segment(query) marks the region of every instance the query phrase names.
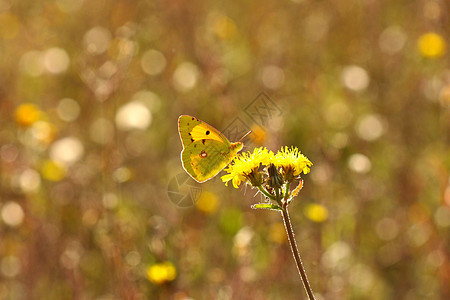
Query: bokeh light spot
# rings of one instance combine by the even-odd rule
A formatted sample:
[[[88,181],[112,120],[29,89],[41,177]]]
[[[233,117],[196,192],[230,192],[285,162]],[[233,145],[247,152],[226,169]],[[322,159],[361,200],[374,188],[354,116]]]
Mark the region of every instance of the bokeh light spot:
[[[395,220],[391,218],[384,218],[377,222],[377,223],[375,227],[375,230],[380,239],[388,241],[393,239],[398,235],[399,231],[399,227],[396,220]]]
[[[149,75],[157,75],[161,73],[165,68],[167,63],[166,59],[162,53],[156,50],[152,49],[150,49],[143,54],[141,60],[141,66],[144,72],[148,74]]]
[[[19,153],[18,149],[15,145],[11,144],[4,144],[0,149],[0,158],[5,162],[10,163],[15,161],[19,155]]]
[[[59,118],[64,121],[69,122],[75,121],[78,117],[80,112],[80,106],[77,101],[74,100],[70,98],[64,98],[59,101],[57,108],[57,113]]]
[[[133,175],[130,169],[126,167],[119,167],[121,168],[117,168],[113,173],[113,177],[117,182],[121,183],[129,181]]]
[[[144,130],[150,126],[152,119],[152,115],[149,109],[144,104],[139,101],[133,101],[123,105],[123,106],[118,109],[115,120],[118,128],[122,130],[126,130],[139,129]]]
[[[264,67],[261,74],[261,79],[263,83],[267,88],[275,90],[282,86],[284,84],[285,76],[284,71],[279,67],[274,65],[270,65]]]
[[[384,132],[384,125],[379,116],[370,114],[372,115],[367,115],[362,118],[358,123],[356,126],[356,130],[359,137],[362,139],[369,141],[373,141],[379,138]]]
[[[348,167],[353,171],[357,173],[362,173],[362,174],[366,173],[370,171],[372,165],[368,157],[362,154],[354,154],[352,155],[351,155],[348,161]]]
[[[20,273],[21,269],[21,263],[19,259],[15,256],[6,256],[1,259],[0,266],[1,273],[6,277],[12,278],[16,276]]]
[[[347,127],[352,120],[353,116],[353,114],[349,106],[342,101],[338,101],[333,103],[326,108],[325,115],[326,119],[330,125],[334,128],[342,129],[343,128]]]
[[[381,34],[379,38],[379,46],[382,51],[387,54],[393,55],[400,52],[404,47],[406,43],[407,37],[404,31],[401,27],[397,26],[392,26],[385,29]]]
[[[157,94],[151,91],[147,90],[139,90],[131,97],[132,101],[138,101],[145,105],[149,108],[151,112],[157,112],[161,107],[161,100]]]
[[[20,59],[19,63],[19,67],[22,72],[30,76],[36,77],[42,75],[44,71],[43,56],[41,52],[33,50],[33,51],[26,52]]]
[[[84,0],[56,0],[56,4],[60,10],[66,13],[74,13],[79,10],[82,6],[84,2]]]
[[[97,55],[105,52],[108,48],[111,42],[112,36],[109,30],[105,28],[101,27],[95,27],[86,32],[83,38],[83,44],[86,51],[90,54]]]
[[[56,48],[51,48],[46,51],[45,52],[43,56],[43,63],[46,70],[50,73],[55,74],[59,74],[65,72],[68,68],[70,64],[70,59],[66,51],[63,49],[55,47]]]
[[[83,156],[84,152],[84,148],[81,142],[77,138],[73,137],[66,137],[54,142],[50,149],[50,156],[52,160],[57,161],[61,163],[66,165],[70,165],[76,162]]]
[[[133,267],[135,267],[139,265],[141,261],[141,255],[136,251],[131,251],[127,253],[125,257],[125,260],[127,264]]]
[[[434,219],[437,225],[441,227],[445,228],[450,226],[450,208],[446,206],[441,206],[435,211],[434,215]]]
[[[38,172],[32,169],[28,169],[24,171],[20,175],[19,179],[19,183],[22,190],[23,191],[27,193],[32,193],[38,191],[39,187],[40,187],[41,181],[40,176]]]
[[[361,264],[356,264],[356,265],[352,267],[350,271],[349,280],[351,284],[357,287],[366,293],[367,292],[372,288],[375,281],[375,277],[371,270],[368,266]]]
[[[109,120],[104,118],[99,118],[92,123],[89,130],[91,140],[99,144],[104,145],[109,143],[113,140],[114,134],[114,127],[113,123]]]
[[[1,208],[1,215],[3,222],[7,225],[11,227],[16,227],[23,223],[24,217],[24,212],[22,208],[18,203],[11,201],[9,201],[4,204]]]
[[[197,66],[193,64],[188,62],[184,62],[179,65],[176,69],[173,75],[173,83],[175,88],[180,92],[188,92],[196,86],[198,79],[199,75],[199,71]]]
[[[341,270],[344,270],[348,268],[350,263],[349,258],[351,255],[351,250],[350,246],[346,243],[342,241],[337,241],[328,247],[322,257],[322,265],[327,268],[333,269],[337,268]]]
[[[30,129],[30,132],[33,138],[37,141],[46,146],[51,143],[54,139],[56,135],[57,131],[56,127],[52,124],[48,122],[44,121],[38,121],[34,123]]]
[[[358,91],[364,90],[368,87],[370,79],[368,74],[366,70],[361,67],[354,65],[350,65],[352,66],[347,66],[342,69],[341,77],[343,82],[344,86],[351,90]]]

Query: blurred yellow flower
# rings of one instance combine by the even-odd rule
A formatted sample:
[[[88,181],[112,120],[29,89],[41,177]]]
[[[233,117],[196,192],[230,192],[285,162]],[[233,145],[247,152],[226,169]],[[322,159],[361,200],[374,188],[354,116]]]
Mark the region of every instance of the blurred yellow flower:
[[[308,218],[314,222],[319,222],[317,223],[324,222],[328,217],[328,210],[325,206],[318,204],[309,204],[305,207],[304,212],[307,218]]]
[[[429,32],[420,36],[417,43],[418,49],[422,56],[431,58],[435,58],[440,57],[444,55],[446,50],[446,43],[443,37],[438,34],[433,32]]]
[[[7,39],[12,39],[16,37],[19,31],[21,25],[19,19],[16,15],[6,12],[0,14],[0,38]]]
[[[153,283],[158,285],[162,284],[166,282],[172,281],[176,278],[177,274],[176,268],[175,267],[172,262],[168,261],[163,262],[154,264],[153,265],[148,267],[147,272],[147,277],[149,281]]]
[[[446,105],[450,105],[450,84],[446,85],[448,86],[444,86],[440,92],[439,98],[441,103],[441,105],[446,106]]]
[[[217,211],[218,205],[218,200],[215,194],[211,192],[207,191],[202,191],[201,195],[196,203],[196,207],[202,212],[207,214],[211,214]]]
[[[226,39],[230,39],[235,35],[236,31],[236,26],[233,20],[230,18],[226,16],[219,16],[215,22],[214,26],[214,30],[217,36],[222,39],[224,40]]]
[[[55,138],[57,134],[57,130],[55,126],[52,124],[48,122],[44,121],[38,121],[32,124],[31,130],[33,137],[41,143],[45,145],[47,145],[51,143]]]
[[[285,228],[283,224],[284,223],[278,222],[271,224],[271,225],[269,229],[269,239],[275,242],[280,244],[285,242],[287,241],[287,237]]]
[[[55,161],[51,160],[46,160],[42,163],[41,170],[42,177],[48,180],[53,181],[59,181],[63,179],[66,175],[66,170],[63,165]]]
[[[250,136],[252,142],[258,145],[263,145],[267,137],[267,132],[262,127],[255,125],[251,127],[252,133]]]
[[[39,109],[35,104],[29,103],[24,103],[17,107],[14,114],[16,122],[20,125],[26,127],[31,125],[40,119],[41,115],[41,111]]]

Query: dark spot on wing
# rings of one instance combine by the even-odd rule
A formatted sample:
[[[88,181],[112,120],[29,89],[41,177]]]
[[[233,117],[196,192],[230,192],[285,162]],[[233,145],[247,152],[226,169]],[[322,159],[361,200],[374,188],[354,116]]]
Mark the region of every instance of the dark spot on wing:
[[[194,142],[194,140],[195,139],[191,138],[191,141]]]
[[[205,139],[202,139],[202,143],[205,144]]]
[[[193,118],[192,116],[192,120],[195,120],[194,116]]]
[[[194,144],[194,148],[196,148],[196,144]]]
[[[200,154],[200,157],[204,158],[207,157],[207,154],[203,149]]]
[[[206,132],[206,135],[209,135],[210,133],[210,131],[208,129]]]

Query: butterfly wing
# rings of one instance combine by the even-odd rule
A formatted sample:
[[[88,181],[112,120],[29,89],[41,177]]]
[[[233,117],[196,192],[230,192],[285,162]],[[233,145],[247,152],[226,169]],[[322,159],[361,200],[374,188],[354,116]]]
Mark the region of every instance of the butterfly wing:
[[[206,140],[214,140],[225,143],[230,147],[230,143],[226,137],[221,133],[213,127],[206,123],[194,117],[187,115],[181,115],[178,120],[178,124],[179,134],[184,147],[186,148],[188,146],[193,142],[205,139]]]
[[[213,127],[202,121],[194,117],[186,115],[181,115],[178,121],[180,138],[183,144],[183,150],[181,154],[181,158],[184,169],[197,181],[202,182],[209,180],[222,170],[231,160],[231,156],[230,151],[231,145],[227,138]]]
[[[198,182],[204,182],[212,178],[216,175],[230,162],[232,157],[230,152],[230,148],[223,143],[215,140],[203,140],[194,142],[184,149],[181,155],[181,157],[184,169]]]

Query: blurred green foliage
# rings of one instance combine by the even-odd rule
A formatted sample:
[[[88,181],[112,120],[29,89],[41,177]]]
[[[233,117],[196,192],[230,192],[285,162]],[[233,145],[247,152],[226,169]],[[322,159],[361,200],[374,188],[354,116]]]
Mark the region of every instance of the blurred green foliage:
[[[259,134],[244,150],[261,144],[274,151],[285,145],[297,146],[314,164],[299,197],[289,209],[304,264],[317,299],[449,299],[450,154],[449,149],[450,133],[449,4],[444,1],[317,1],[305,0],[252,2],[163,1],[1,0],[0,11],[0,299],[293,299],[305,296],[277,212],[250,210],[250,205],[260,200],[252,189],[225,187],[218,178],[199,186],[182,175],[177,119],[180,114],[192,114],[226,133],[236,119]],[[204,191],[209,196],[195,204]]]

